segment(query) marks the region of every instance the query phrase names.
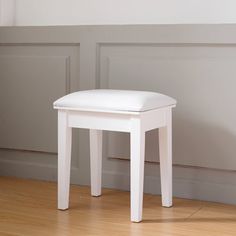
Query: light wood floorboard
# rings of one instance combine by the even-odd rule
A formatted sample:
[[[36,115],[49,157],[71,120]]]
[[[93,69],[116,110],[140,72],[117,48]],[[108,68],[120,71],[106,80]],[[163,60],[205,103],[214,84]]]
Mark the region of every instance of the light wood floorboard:
[[[60,211],[56,209],[56,183],[42,181],[28,180],[6,177],[0,177],[0,235],[17,235],[26,236],[31,235],[35,236],[40,235],[44,236],[51,235],[67,236],[76,235],[94,235],[98,236],[102,235],[123,236],[123,235],[142,236],[162,235],[169,236],[197,236],[202,235],[213,236],[236,235],[236,206],[175,198],[173,208],[162,208],[160,196],[148,195],[144,195],[144,209],[143,222],[139,223],[131,223],[129,212],[129,193],[110,189],[103,189],[103,195],[100,197],[90,197],[90,188],[72,185],[71,188],[70,209],[66,211]]]

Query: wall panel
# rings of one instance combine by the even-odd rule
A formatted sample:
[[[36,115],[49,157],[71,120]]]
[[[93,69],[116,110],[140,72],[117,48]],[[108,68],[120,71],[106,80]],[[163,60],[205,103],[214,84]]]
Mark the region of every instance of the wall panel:
[[[236,119],[236,113],[232,106],[236,100],[235,89],[234,90],[236,73],[235,69],[236,65],[236,47],[234,46],[185,44],[181,45],[160,45],[107,45],[101,47],[101,86],[105,88],[118,89],[130,89],[154,91],[166,94],[172,96],[177,99],[178,103],[174,110],[173,119],[174,124],[173,131],[173,155],[175,164],[199,166],[228,169],[236,169],[235,154],[235,149],[236,127],[234,123]],[[114,144],[108,145],[109,149],[108,155],[112,157],[129,157],[129,148],[128,135],[124,134],[119,137],[113,133],[109,138],[110,142],[118,143],[116,148]],[[157,143],[153,142],[155,136],[157,136],[157,132],[153,132],[147,135],[147,154],[146,159],[150,161],[157,161],[158,152]]]
[[[157,91],[174,97],[179,101],[173,115],[174,196],[225,202],[236,204],[236,163],[235,158],[236,128],[235,123],[236,113],[234,106],[236,99],[235,91],[236,63],[236,25],[137,25],[135,26],[75,26],[41,27],[0,27],[0,175],[7,175],[50,180],[55,180],[57,175],[57,149],[56,112],[52,107],[52,103],[56,98],[73,91],[98,88],[131,89]],[[103,186],[129,190],[129,136],[121,133],[105,133],[103,164]],[[89,143],[88,130],[73,130],[72,165],[72,183],[90,185],[89,164]],[[151,161],[145,167],[145,192],[160,194],[160,184],[158,158],[158,150],[157,129],[147,133],[146,160]]]
[[[57,153],[57,148],[56,137],[57,117],[52,105],[53,101],[69,92],[76,78],[76,64],[77,56],[75,52],[76,47],[65,46],[59,47],[57,46],[29,45],[0,46],[0,69],[1,73],[0,88],[0,108],[1,112],[0,127],[0,148],[49,152]]]

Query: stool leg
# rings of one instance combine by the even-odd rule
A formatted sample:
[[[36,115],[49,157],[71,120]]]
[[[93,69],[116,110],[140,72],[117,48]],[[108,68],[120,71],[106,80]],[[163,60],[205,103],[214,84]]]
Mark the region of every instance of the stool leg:
[[[90,156],[91,182],[91,195],[94,196],[100,196],[101,194],[101,188],[102,168],[102,130],[90,130]]]
[[[145,143],[145,133],[142,129],[141,127],[140,120],[138,119],[133,119],[133,127],[130,135],[131,142],[130,140],[131,148],[131,166],[130,164],[131,175],[131,221],[135,222],[139,222],[142,220],[143,198],[143,193],[144,171],[144,165]]]
[[[69,196],[70,180],[70,176],[71,154],[71,144],[72,128],[67,126],[67,112],[65,111],[60,111],[59,109],[58,114],[58,209],[64,210],[69,208]]]
[[[161,182],[162,204],[162,206],[167,207],[173,206],[172,205],[172,117],[171,108],[167,113],[167,118],[166,116],[167,122],[167,126],[159,128],[159,142],[160,162]]]

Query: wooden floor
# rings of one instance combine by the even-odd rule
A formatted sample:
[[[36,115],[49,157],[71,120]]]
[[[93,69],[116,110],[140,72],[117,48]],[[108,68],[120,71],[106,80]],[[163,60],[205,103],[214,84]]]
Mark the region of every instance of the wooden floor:
[[[90,191],[88,187],[71,186],[71,196],[70,209],[66,211],[62,211],[56,210],[56,184],[50,182],[27,180],[5,177],[0,177],[0,235],[28,235],[37,236],[58,235],[62,236],[79,235],[103,235],[120,236],[127,235],[138,236],[143,235],[148,236],[152,235],[179,236],[201,235],[216,236],[236,235],[236,206],[174,198],[174,207],[170,208],[161,208],[160,196],[144,195],[144,211],[143,222],[139,223],[131,223],[129,220],[129,193],[120,191],[107,189],[103,190],[103,196],[96,198],[90,196]]]

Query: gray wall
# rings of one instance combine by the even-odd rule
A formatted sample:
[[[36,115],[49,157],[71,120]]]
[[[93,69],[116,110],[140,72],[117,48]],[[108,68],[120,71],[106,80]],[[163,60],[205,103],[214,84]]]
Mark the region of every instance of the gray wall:
[[[167,94],[177,99],[178,103],[173,115],[173,151],[174,173],[174,196],[225,202],[236,204],[236,161],[235,157],[236,143],[236,112],[234,108],[236,100],[235,88],[236,84],[236,25],[148,25],[144,26],[88,26],[32,27],[0,27],[0,174],[50,180],[56,180],[57,149],[56,112],[52,108],[52,104],[55,99],[69,92],[80,90],[98,88],[149,90]],[[128,134],[110,132],[105,134],[103,166],[103,186],[124,189],[129,189],[129,138]],[[84,130],[73,130],[72,183],[89,184],[89,157],[88,132]],[[147,134],[145,178],[145,192],[160,193],[158,154],[157,129]]]

